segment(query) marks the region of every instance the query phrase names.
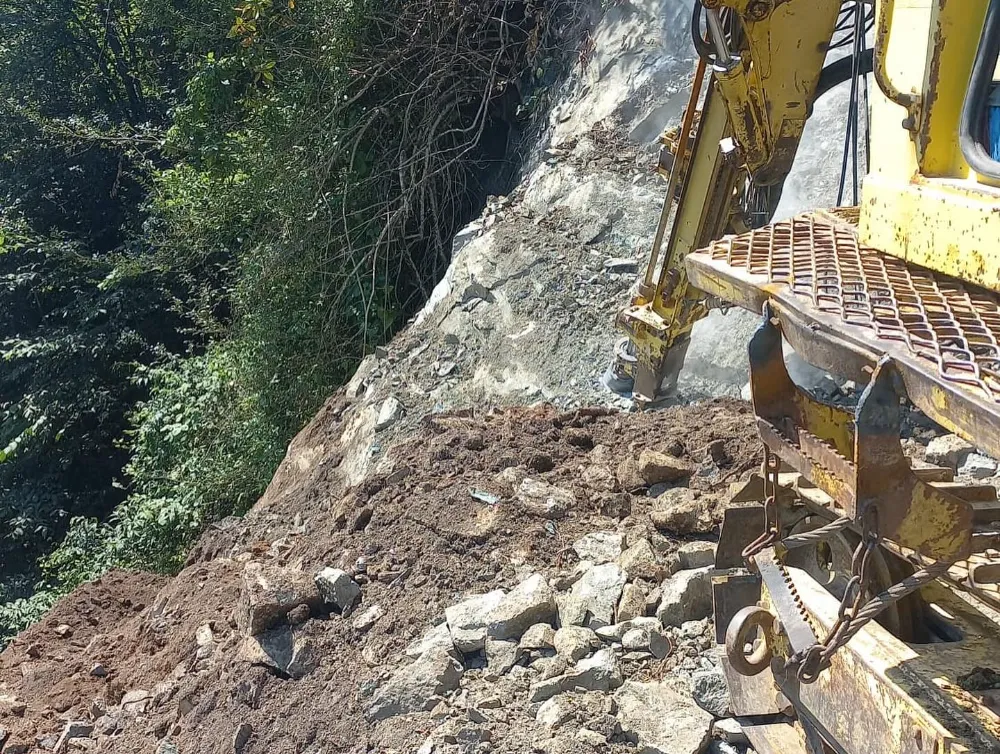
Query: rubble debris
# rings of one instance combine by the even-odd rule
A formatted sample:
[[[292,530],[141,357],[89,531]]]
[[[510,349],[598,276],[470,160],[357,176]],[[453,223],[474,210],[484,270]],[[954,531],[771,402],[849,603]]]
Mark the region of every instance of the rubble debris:
[[[591,656],[578,662],[576,667],[562,674],[531,685],[529,700],[533,702],[544,701],[558,694],[580,688],[591,691],[609,691],[621,685],[622,679],[620,666],[612,649],[602,649]]]
[[[646,615],[647,601],[647,596],[640,586],[633,583],[627,583],[623,588],[622,595],[617,608],[616,615],[617,621],[627,621]]]
[[[594,650],[601,646],[600,640],[592,630],[581,626],[570,625],[561,627],[555,632],[553,645],[557,654],[562,657],[569,663],[574,663],[590,654]]]
[[[931,439],[926,448],[924,459],[927,463],[939,466],[944,466],[956,470],[963,464],[968,456],[975,452],[975,446],[955,434],[948,434]]]
[[[436,704],[438,697],[457,688],[464,671],[462,665],[444,649],[436,648],[427,651],[413,663],[397,669],[388,680],[375,691],[366,712],[368,718],[374,721],[387,719],[399,715],[429,710]]]
[[[493,610],[498,606],[505,595],[504,590],[495,590],[491,592],[470,597],[456,605],[446,608],[445,615],[452,642],[460,652],[467,653],[480,651],[484,648],[487,634],[487,626]]]
[[[632,578],[640,578],[658,582],[667,575],[668,568],[664,564],[660,563],[648,539],[640,539],[619,556],[618,562],[622,569]]]
[[[616,560],[621,556],[624,548],[624,535],[616,532],[602,531],[588,534],[574,542],[573,548],[581,560],[591,561],[596,564],[602,564]]]
[[[522,650],[543,650],[554,649],[555,631],[552,626],[547,623],[536,623],[527,629],[522,636],[520,640],[520,646]]]
[[[724,676],[718,668],[712,670],[700,671],[694,674],[691,679],[691,694],[693,699],[702,709],[718,718],[722,718],[730,715],[730,699],[728,687]]]
[[[292,609],[304,603],[315,609],[320,607],[322,600],[311,577],[302,571],[258,562],[248,562],[244,568],[240,596],[236,614],[237,627],[247,635],[254,635],[267,630],[283,620]]]
[[[705,521],[705,506],[699,499],[695,491],[688,488],[673,488],[665,491],[656,498],[650,517],[655,527],[660,530],[674,535],[686,535],[702,533],[711,529],[711,524]]]
[[[616,563],[608,563],[590,568],[573,586],[569,594],[560,595],[559,614],[560,624],[564,626],[583,625],[594,629],[614,623],[614,614],[628,576]]]
[[[665,627],[679,626],[687,621],[697,620],[708,617],[712,611],[711,567],[680,571],[662,584],[661,591],[661,600],[656,612],[657,617]]]
[[[714,543],[701,540],[684,543],[677,549],[677,556],[680,569],[685,570],[696,569],[714,565],[716,548]]]
[[[392,395],[384,401],[379,410],[378,417],[375,424],[375,431],[380,431],[388,428],[397,422],[404,415],[405,411],[400,401]]]
[[[532,625],[541,622],[548,622],[555,617],[556,610],[555,593],[541,574],[535,573],[523,581],[503,597],[489,615],[488,635],[500,639],[518,639]]]
[[[321,570],[315,577],[315,584],[324,603],[333,606],[343,614],[349,613],[361,596],[361,588],[353,578],[343,570],[328,567]]]
[[[542,481],[530,478],[525,478],[518,487],[515,497],[527,513],[543,518],[552,519],[559,519],[565,516],[568,510],[574,506],[575,500],[573,493]]]
[[[643,754],[700,754],[709,740],[712,715],[701,709],[688,698],[661,682],[645,683],[627,680],[614,696],[618,709],[617,717],[625,737],[638,745]]]

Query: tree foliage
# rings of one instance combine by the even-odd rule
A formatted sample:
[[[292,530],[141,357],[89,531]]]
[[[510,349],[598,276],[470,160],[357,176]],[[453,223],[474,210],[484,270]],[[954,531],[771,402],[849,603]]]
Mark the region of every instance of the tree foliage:
[[[237,4],[168,0],[0,0],[0,202],[7,214],[0,218],[0,341],[7,368],[0,375],[0,517],[10,532],[1,546],[8,598],[29,595],[24,583],[42,574],[36,596],[0,607],[0,630],[14,630],[37,615],[56,594],[115,565],[170,570],[179,564],[185,548],[213,518],[246,511],[266,485],[290,438],[366,353],[392,335],[422,303],[450,260],[450,238],[513,173],[527,102],[544,104],[544,89],[580,26],[584,0],[242,0]]]

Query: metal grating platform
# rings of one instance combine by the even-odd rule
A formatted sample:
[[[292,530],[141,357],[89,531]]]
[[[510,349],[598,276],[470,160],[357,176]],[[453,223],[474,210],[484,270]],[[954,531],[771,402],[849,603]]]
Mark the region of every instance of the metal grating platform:
[[[686,258],[691,283],[710,294],[758,312],[768,298],[775,306],[785,336],[803,357],[817,366],[867,382],[866,374],[882,354],[893,356],[902,373],[909,398],[925,413],[993,455],[1000,454],[1000,296],[859,244],[856,228],[857,209],[806,214],[740,235],[726,237]]]

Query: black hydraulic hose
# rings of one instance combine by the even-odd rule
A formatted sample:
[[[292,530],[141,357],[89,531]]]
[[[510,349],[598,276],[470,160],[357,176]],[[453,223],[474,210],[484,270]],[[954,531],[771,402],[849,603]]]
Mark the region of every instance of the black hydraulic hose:
[[[854,56],[848,55],[824,67],[819,78],[814,99],[818,99],[834,87],[850,79],[853,75],[855,60]],[[859,73],[864,76],[873,72],[873,49],[867,49],[862,52],[858,61]]]
[[[700,0],[694,0],[691,27],[692,41],[699,57],[709,61],[714,54],[714,48],[702,35],[701,20],[704,8]]]
[[[968,88],[962,110],[959,128],[959,142],[962,154],[972,169],[979,174],[995,180],[1000,180],[1000,162],[992,158],[984,146],[983,137],[986,109],[990,93],[993,73],[1000,55],[1000,0],[990,0]]]

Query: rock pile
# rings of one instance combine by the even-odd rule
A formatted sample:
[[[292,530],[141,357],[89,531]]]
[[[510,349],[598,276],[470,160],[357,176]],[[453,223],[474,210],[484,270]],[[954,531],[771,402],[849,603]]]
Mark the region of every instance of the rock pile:
[[[429,714],[431,727],[420,754],[454,754],[485,751],[532,751],[550,754],[638,750],[647,754],[699,754],[710,749],[721,754],[747,750],[737,722],[728,718],[728,694],[712,650],[710,583],[714,546],[708,541],[690,541],[668,556],[659,554],[650,538],[599,530],[578,538],[567,554],[578,562],[550,574],[530,572],[511,591],[497,590],[470,595],[446,608],[440,621],[409,646],[401,663],[374,684],[362,684],[357,692],[371,721],[384,721],[403,715]]]

